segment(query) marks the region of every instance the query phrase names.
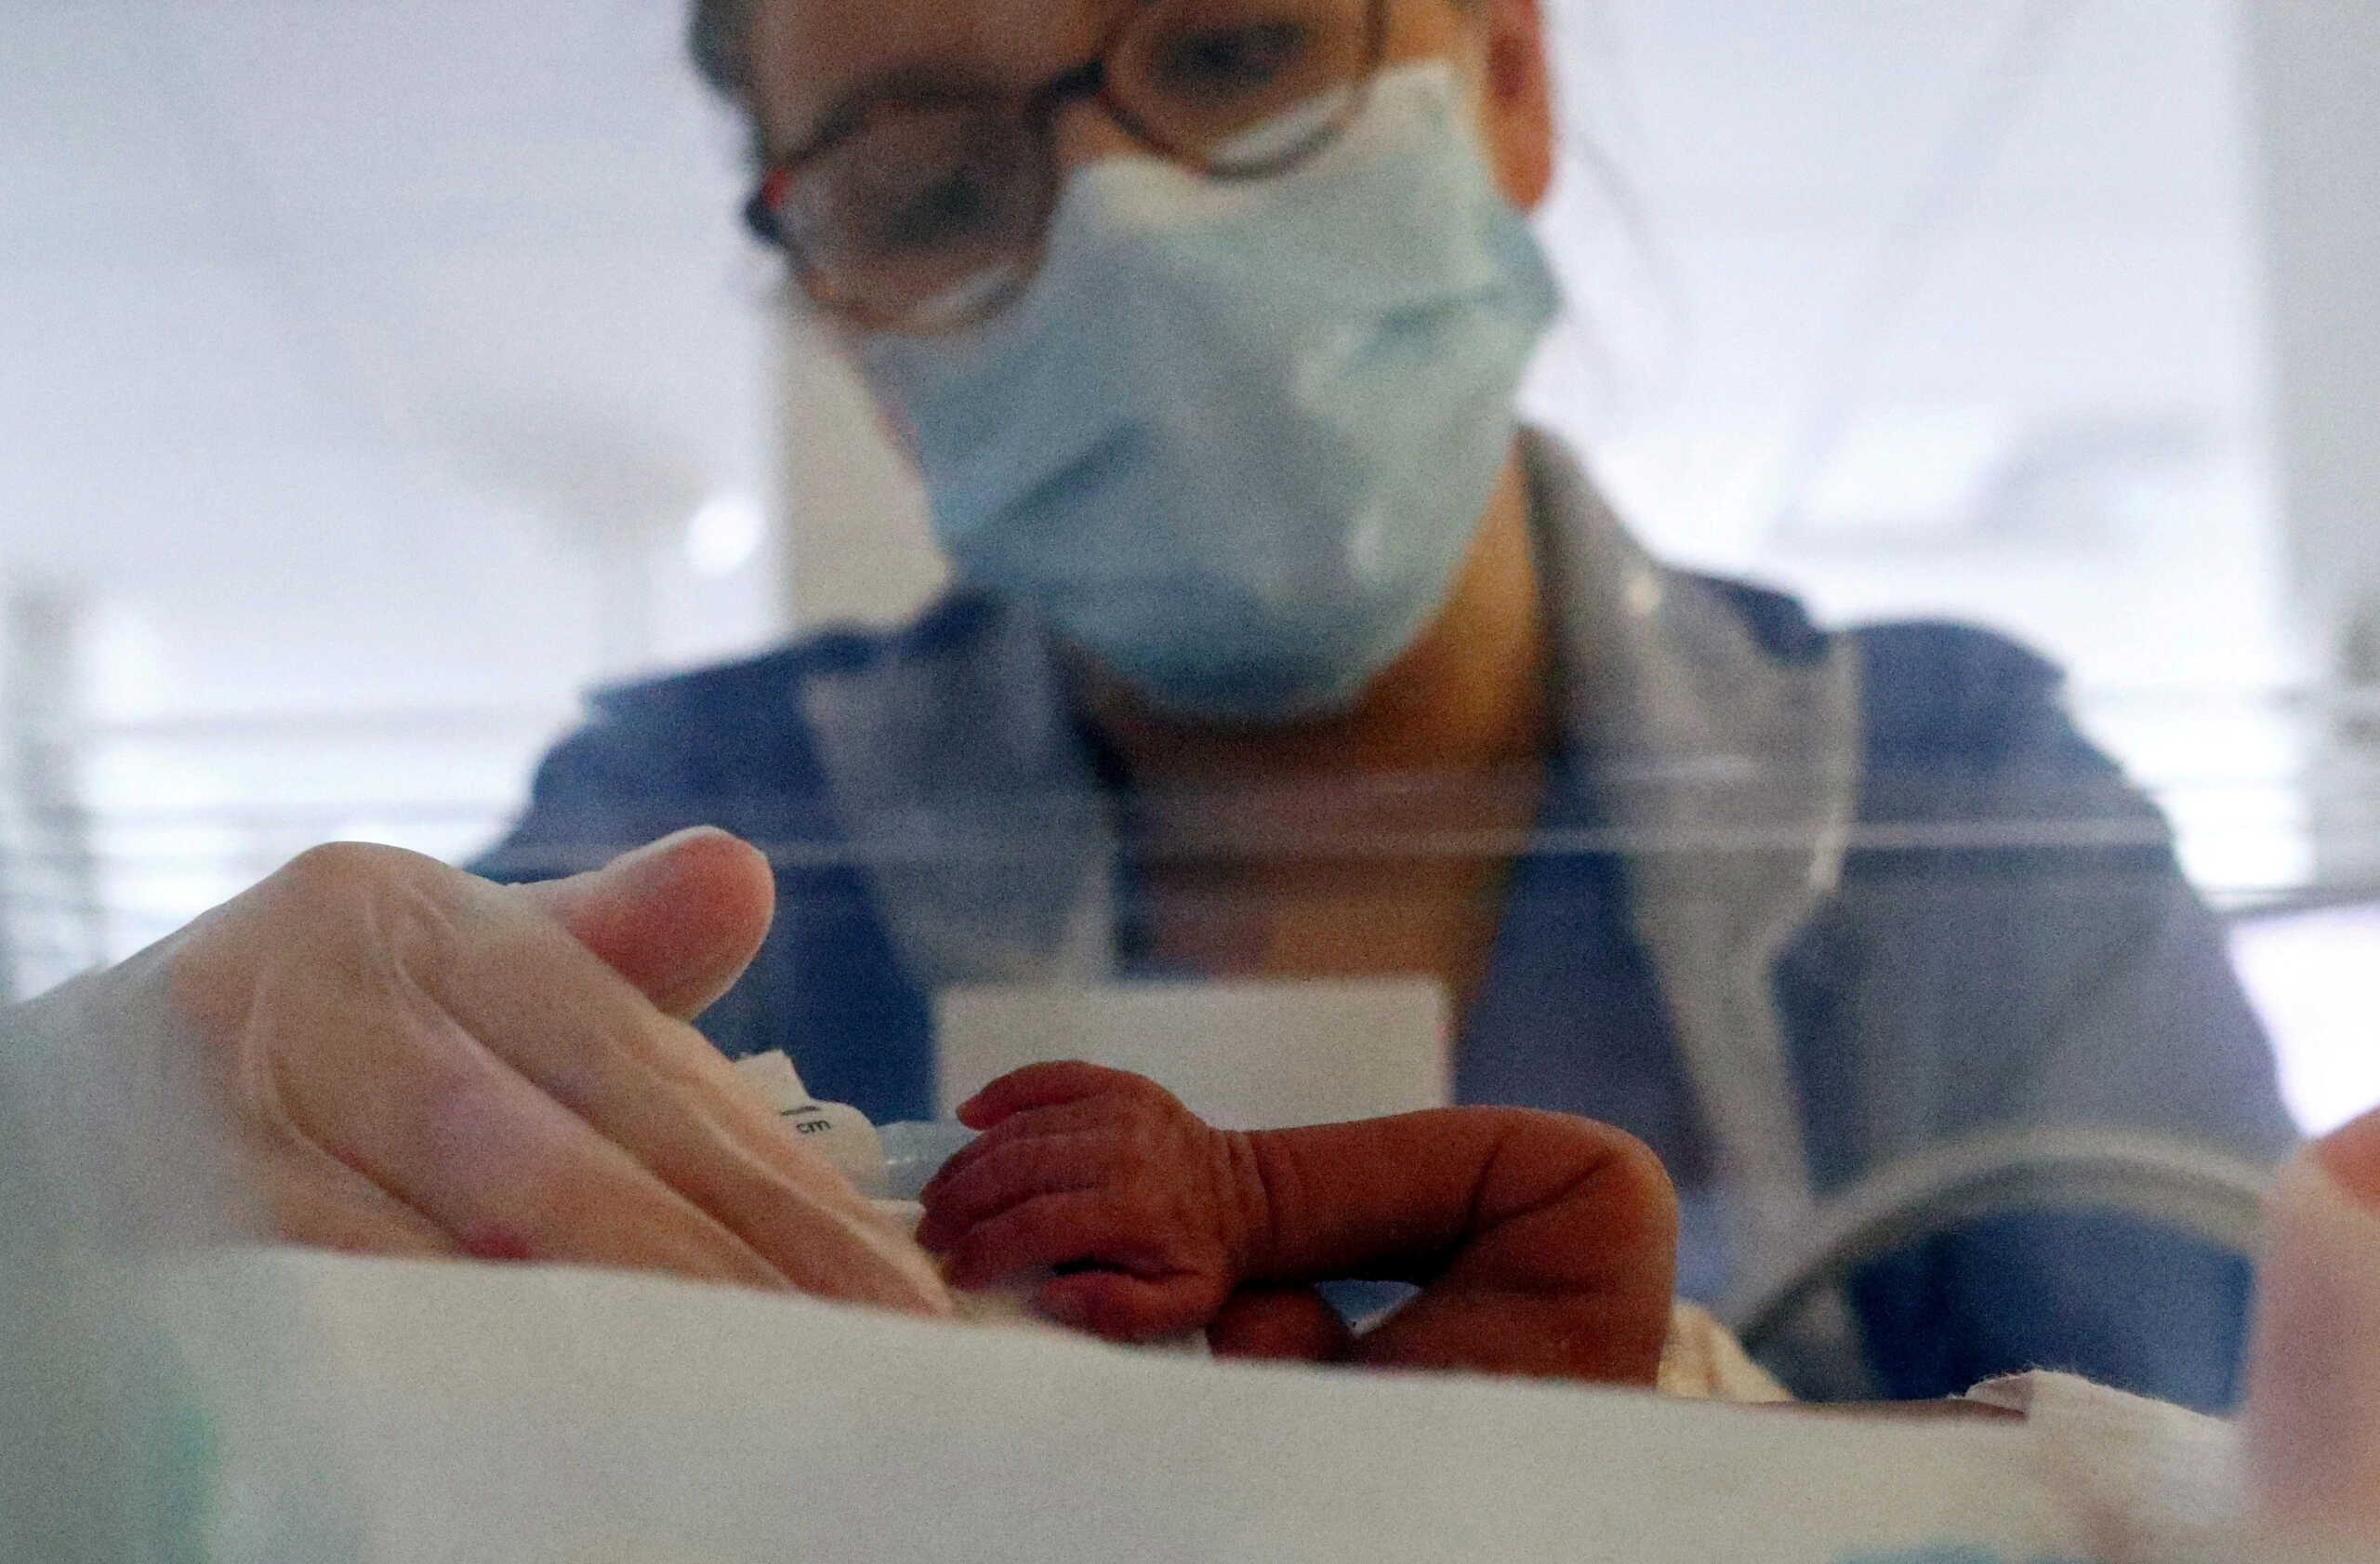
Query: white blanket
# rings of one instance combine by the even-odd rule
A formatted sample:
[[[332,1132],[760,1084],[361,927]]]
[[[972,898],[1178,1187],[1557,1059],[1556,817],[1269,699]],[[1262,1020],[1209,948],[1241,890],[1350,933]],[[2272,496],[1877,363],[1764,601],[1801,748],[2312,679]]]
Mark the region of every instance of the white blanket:
[[[289,1454],[242,1413],[244,1388],[267,1383],[274,1352],[328,1363],[316,1425],[336,1428],[373,1564],[874,1564],[949,1559],[1083,1560],[1552,1561],[1578,1564],[2030,1564],[2086,1555],[2047,1483],[2026,1425],[1887,1424],[1668,1401],[1646,1395],[1472,1380],[1220,1364],[1123,1351],[1079,1339],[917,1322],[808,1301],[588,1271],[361,1260],[273,1251],[212,1260],[176,1275],[164,1313],[209,1388],[229,1491]],[[260,1287],[295,1299],[319,1340],[259,1340],[231,1319]]]

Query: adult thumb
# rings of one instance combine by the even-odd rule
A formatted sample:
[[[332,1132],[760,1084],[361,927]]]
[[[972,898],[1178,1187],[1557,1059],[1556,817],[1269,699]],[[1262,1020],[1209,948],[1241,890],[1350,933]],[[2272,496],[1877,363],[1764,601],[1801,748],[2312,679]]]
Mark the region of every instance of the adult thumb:
[[[2301,1152],[2281,1173],[2269,1203],[2243,1424],[2251,1492],[2263,1518],[2277,1532],[2341,1558],[2380,1557],[2380,1113],[2376,1111]]]
[[[774,913],[774,883],[765,855],[721,829],[693,828],[628,853],[595,871],[520,888],[562,923],[578,940],[668,1014],[690,1021],[727,991],[760,950]]]

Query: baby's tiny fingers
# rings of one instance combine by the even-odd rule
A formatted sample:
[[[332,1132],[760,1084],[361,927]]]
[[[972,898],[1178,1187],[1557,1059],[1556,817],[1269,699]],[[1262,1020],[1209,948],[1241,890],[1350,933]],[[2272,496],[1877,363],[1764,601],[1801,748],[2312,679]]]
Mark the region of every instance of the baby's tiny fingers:
[[[1224,1289],[1218,1280],[1187,1271],[1151,1279],[1111,1269],[1062,1276],[1045,1284],[1035,1296],[1038,1308],[1054,1321],[1117,1342],[1138,1343],[1180,1334],[1203,1328],[1221,1306]]]
[[[1122,1121],[1117,1107],[1109,1099],[1100,1098],[1023,1111],[987,1131],[949,1158],[919,1194],[921,1200],[929,1200],[935,1187],[963,1175],[972,1165],[1010,1146],[1036,1138],[1070,1136],[1094,1130],[1113,1129]]]
[[[919,1193],[925,1213],[917,1231],[918,1240],[931,1250],[944,1249],[964,1233],[1021,1202],[1040,1196],[1094,1187],[1109,1179],[1120,1151],[1111,1140],[1087,1133],[1005,1138],[958,1168],[947,1167]]]
[[[1347,1358],[1355,1337],[1334,1307],[1313,1287],[1302,1285],[1254,1285],[1239,1288],[1217,1309],[1206,1327],[1210,1348],[1217,1357],[1313,1362],[1338,1362]]]
[[[1155,1085],[1139,1076],[1082,1062],[1055,1062],[1025,1067],[993,1081],[958,1108],[957,1117],[971,1129],[986,1130],[1017,1113]]]
[[[1078,1190],[1032,1198],[966,1231],[950,1245],[945,1260],[948,1279],[956,1287],[983,1288],[1024,1270],[1092,1263],[1127,1269],[1146,1266],[1148,1256],[1126,1210],[1105,1191]]]

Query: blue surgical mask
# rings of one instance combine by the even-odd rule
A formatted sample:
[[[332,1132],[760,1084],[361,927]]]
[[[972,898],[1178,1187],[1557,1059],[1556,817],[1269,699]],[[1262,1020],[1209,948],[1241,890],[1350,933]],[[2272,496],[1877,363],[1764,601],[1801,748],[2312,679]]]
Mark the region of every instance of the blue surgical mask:
[[[932,498],[934,532],[961,579],[1032,609],[1160,709],[1185,718],[1276,723],[1344,712],[1441,611],[1513,449],[1516,387],[1558,301],[1527,225],[1494,187],[1452,69],[1435,63],[1386,72],[1347,133],[1307,164],[1270,180],[1213,181],[1156,158],[1105,159],[1073,175],[1053,220],[1044,268],[1016,306],[963,338],[873,337],[861,343],[861,368],[889,416],[907,432]]]

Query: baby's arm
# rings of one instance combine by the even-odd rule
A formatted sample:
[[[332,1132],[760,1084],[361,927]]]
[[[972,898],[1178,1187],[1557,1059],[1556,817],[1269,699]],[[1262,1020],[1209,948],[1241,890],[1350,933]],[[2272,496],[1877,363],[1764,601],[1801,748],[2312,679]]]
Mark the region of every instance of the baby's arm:
[[[1381,1366],[1452,1369],[1650,1385],[1657,1374],[1671,1316],[1676,1220],[1673,1193],[1657,1157],[1624,1132],[1580,1118],[1523,1109],[1474,1107],[1250,1136],[1271,1206],[1270,1247],[1260,1256],[1258,1279],[1390,1278],[1421,1283],[1421,1293],[1354,1345],[1353,1359]]]
[[[1242,1133],[1212,1130],[1145,1079],[1078,1064],[1019,1070],[963,1107],[962,1119],[986,1132],[927,1186],[920,1240],[946,1252],[952,1280],[968,1287],[1036,1265],[1067,1268],[1038,1298],[1051,1315],[1115,1338],[1139,1339],[1210,1324],[1238,1285],[1365,1277],[1416,1280],[1424,1292],[1352,1349],[1355,1359],[1384,1366],[1450,1368],[1649,1384],[1657,1369],[1669,1315],[1674,1238],[1674,1200],[1656,1158],[1627,1134],[1584,1120],[1517,1109],[1465,1108],[1300,1130]]]

